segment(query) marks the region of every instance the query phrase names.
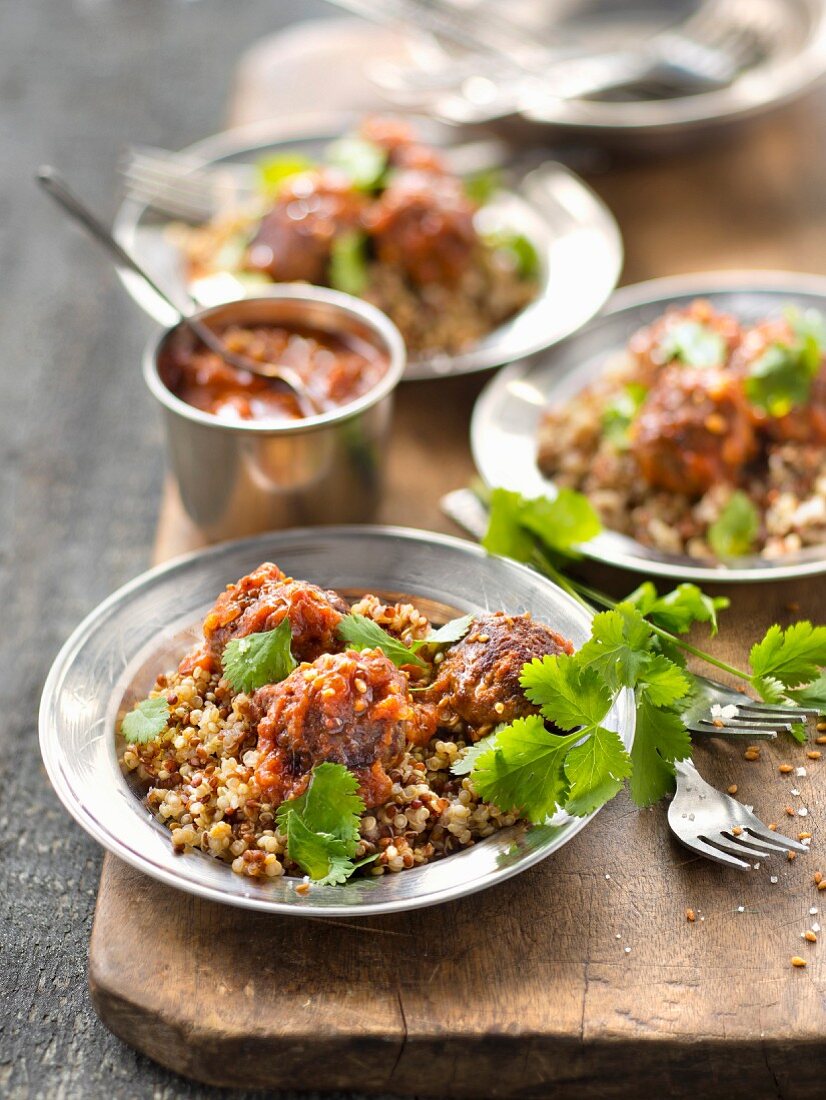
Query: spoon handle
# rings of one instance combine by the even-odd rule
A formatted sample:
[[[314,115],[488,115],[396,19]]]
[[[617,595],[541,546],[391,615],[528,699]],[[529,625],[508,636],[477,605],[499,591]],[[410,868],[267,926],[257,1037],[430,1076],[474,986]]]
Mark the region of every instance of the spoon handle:
[[[138,276],[167,304],[184,319],[190,316],[191,302],[187,308],[183,308],[170,297],[117,241],[108,229],[72,192],[66,183],[52,166],[43,166],[37,171],[36,178],[41,187],[76,220],[82,224],[97,241],[107,249],[119,265],[128,269]]]

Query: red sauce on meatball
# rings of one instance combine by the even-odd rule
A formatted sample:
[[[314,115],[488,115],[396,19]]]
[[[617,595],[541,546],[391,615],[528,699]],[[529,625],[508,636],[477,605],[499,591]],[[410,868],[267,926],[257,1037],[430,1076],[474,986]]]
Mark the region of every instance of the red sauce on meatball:
[[[408,730],[416,723],[405,674],[378,650],[363,652],[348,651],[336,654],[324,653],[311,664],[302,666],[280,683],[259,689],[253,697],[253,717],[258,719],[258,748],[261,755],[255,776],[266,795],[276,804],[303,793],[314,765],[326,761],[343,764],[358,777],[361,797],[369,808],[387,801],[393,786],[386,770],[399,762],[405,750]]]
[[[689,495],[700,495],[719,481],[735,481],[743,466],[756,455],[757,445],[751,409],[746,399],[741,380],[731,372],[715,368],[673,367],[664,368],[649,392],[631,428],[630,441],[642,475],[651,486]]]
[[[185,658],[180,667],[181,672],[190,672],[196,665],[213,670],[220,670],[222,654],[229,641],[257,633],[273,630],[289,615],[291,625],[293,654],[298,660],[311,661],[323,652],[342,648],[336,632],[339,623],[348,610],[347,604],[336,592],[324,590],[313,584],[288,578],[274,563],[264,563],[252,573],[227,587],[206,617],[203,624],[204,644],[201,649]]]

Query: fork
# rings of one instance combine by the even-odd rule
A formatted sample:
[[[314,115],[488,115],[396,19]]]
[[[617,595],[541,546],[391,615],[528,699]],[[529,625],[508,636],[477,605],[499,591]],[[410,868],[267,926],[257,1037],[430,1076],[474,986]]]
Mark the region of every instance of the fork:
[[[701,675],[693,674],[695,688],[682,718],[688,730],[694,734],[706,736],[733,736],[750,739],[774,739],[779,732],[791,732],[792,725],[818,716],[818,709],[794,705],[769,704],[756,701],[743,692],[732,689],[719,682]],[[447,494],[439,501],[442,511],[477,540],[481,541],[487,528],[488,509],[472,490],[460,489]]]
[[[690,850],[721,864],[743,870],[751,868],[749,857],[763,858],[775,852],[804,852],[808,850],[804,844],[769,829],[752,811],[729,795],[717,790],[704,780],[692,762],[685,760],[675,763],[677,787],[667,813],[670,828],[679,841]]]
[[[152,147],[130,147],[124,154],[118,167],[128,198],[173,217],[195,222],[207,220],[219,211],[230,209],[246,202],[258,193],[255,166],[250,164],[226,164],[218,166],[205,166],[197,159],[178,153]],[[499,139],[487,138],[455,145],[443,150],[450,169],[459,175],[468,176],[496,169],[519,173],[529,167],[539,157],[539,150],[523,150],[515,155]]]

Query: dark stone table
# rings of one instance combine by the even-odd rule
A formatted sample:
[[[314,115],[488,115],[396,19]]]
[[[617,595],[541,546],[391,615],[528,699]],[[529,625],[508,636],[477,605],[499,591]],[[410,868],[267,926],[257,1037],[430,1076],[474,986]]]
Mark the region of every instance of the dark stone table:
[[[293,19],[327,12],[319,0],[5,0],[0,6],[0,381],[0,699],[0,1095],[7,1098],[192,1097],[210,1093],[169,1073],[116,1040],[98,1021],[87,995],[86,957],[102,852],[63,812],[46,779],[37,748],[37,710],[43,681],[55,653],[78,621],[101,599],[149,565],[162,477],[161,425],[141,380],[138,362],[151,325],[127,298],[102,253],[72,229],[35,189],[31,173],[44,160],[56,164],[107,218],[115,211],[117,157],[129,141],[177,148],[221,128],[233,66],[246,45]]]

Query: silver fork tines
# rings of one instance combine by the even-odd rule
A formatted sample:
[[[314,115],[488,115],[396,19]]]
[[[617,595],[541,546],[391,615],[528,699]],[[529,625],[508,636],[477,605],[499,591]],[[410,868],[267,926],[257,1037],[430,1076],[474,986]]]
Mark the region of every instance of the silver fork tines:
[[[753,812],[732,797],[714,788],[703,779],[693,764],[688,760],[676,763],[677,785],[676,793],[668,809],[668,820],[672,831],[682,844],[699,854],[727,866],[747,869],[751,867],[750,859],[761,859],[773,853],[786,851],[803,852],[808,850],[802,843],[768,829]]]

